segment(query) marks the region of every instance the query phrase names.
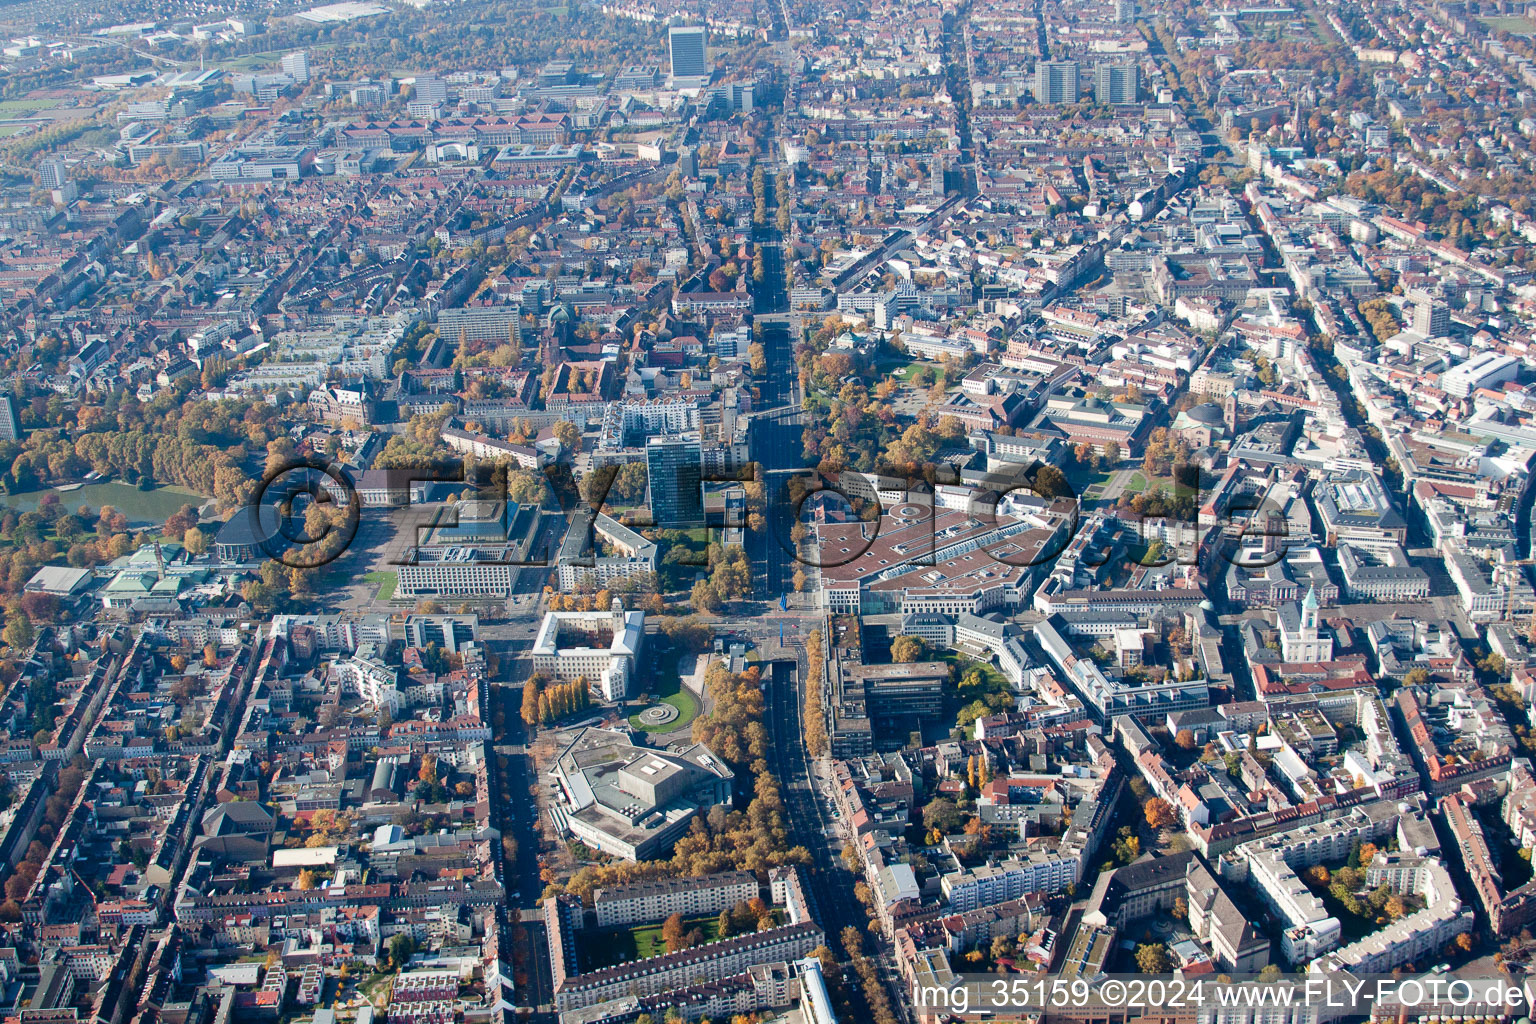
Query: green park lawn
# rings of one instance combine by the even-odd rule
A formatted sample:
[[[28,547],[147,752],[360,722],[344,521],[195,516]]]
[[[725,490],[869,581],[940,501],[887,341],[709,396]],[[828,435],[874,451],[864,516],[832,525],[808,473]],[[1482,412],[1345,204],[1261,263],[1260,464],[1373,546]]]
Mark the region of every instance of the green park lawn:
[[[364,575],[364,581],[371,583],[375,583],[379,585],[376,599],[382,601],[390,600],[393,596],[398,585],[398,573],[393,571],[372,571]]]
[[[937,658],[955,666],[956,678],[964,676],[967,671],[974,667],[979,668],[986,679],[988,690],[1001,692],[1011,689],[1007,679],[997,668],[988,663],[975,660],[953,652],[946,652]]]
[[[16,100],[0,101],[0,118],[9,118],[22,116],[41,110],[52,109],[61,105],[62,101],[55,99],[14,99]]]
[[[1533,33],[1533,22],[1525,16],[1515,16],[1493,17],[1482,17],[1478,19],[1491,31],[1506,31],[1513,35],[1528,35]]]
[[[635,728],[649,732],[672,732],[687,726],[699,713],[698,701],[692,692],[682,686],[674,661],[669,669],[665,671],[660,679],[649,685],[649,691],[653,697],[678,709],[678,716],[674,721],[657,726],[644,725],[637,714],[630,716],[630,724]]]
[[[583,946],[582,964],[589,970],[661,955],[666,952],[666,945],[662,937],[663,924],[655,923],[624,929],[582,932],[577,939]],[[718,918],[712,914],[684,920],[687,929],[699,928],[706,944],[719,938]]]

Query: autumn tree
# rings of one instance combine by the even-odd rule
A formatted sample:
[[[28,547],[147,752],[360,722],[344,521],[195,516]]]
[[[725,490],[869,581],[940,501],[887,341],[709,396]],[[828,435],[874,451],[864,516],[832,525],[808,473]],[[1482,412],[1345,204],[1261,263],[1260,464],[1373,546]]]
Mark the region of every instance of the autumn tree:
[[[1064,474],[1056,466],[1044,465],[1037,470],[1032,489],[1038,495],[1047,499],[1070,496],[1074,493]]]
[[[1165,946],[1159,943],[1145,943],[1138,946],[1135,952],[1135,960],[1140,971],[1146,974],[1165,974],[1171,970],[1171,962]]]
[[[662,927],[662,937],[669,954],[679,952],[686,948],[687,934],[687,929],[681,914],[675,912],[665,920]]]
[[[7,645],[17,650],[27,649],[32,643],[35,635],[31,621],[25,612],[19,609],[9,616],[3,631],[0,636]]]
[[[892,641],[891,648],[892,661],[899,663],[911,663],[920,660],[926,652],[926,644],[920,637],[909,635],[899,635]]]
[[[1177,816],[1172,806],[1165,800],[1159,797],[1153,797],[1144,805],[1144,815],[1149,826],[1159,830],[1173,826],[1178,821]]]
[[[207,552],[209,545],[208,534],[197,527],[188,527],[183,535],[182,542],[188,553],[193,556],[201,555]]]
[[[522,690],[521,717],[525,724],[530,727],[536,726],[540,721],[539,685],[536,678],[531,678],[524,683]]]
[[[822,698],[822,682],[824,671],[825,657],[822,633],[818,630],[813,630],[806,640],[806,653],[808,664],[803,713],[803,726],[805,731],[807,751],[812,757],[823,757],[830,749]]]
[[[1401,325],[1392,308],[1385,298],[1377,297],[1359,303],[1357,308],[1370,327],[1378,342],[1384,343],[1401,331]]]
[[[695,610],[714,613],[719,611],[723,603],[720,595],[708,580],[701,579],[695,582],[690,594],[690,603]]]

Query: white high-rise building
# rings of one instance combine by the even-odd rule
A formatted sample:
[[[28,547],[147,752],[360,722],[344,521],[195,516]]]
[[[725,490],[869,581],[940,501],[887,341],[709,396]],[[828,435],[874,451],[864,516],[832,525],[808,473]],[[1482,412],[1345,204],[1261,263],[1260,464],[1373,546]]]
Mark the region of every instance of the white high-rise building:
[[[291,77],[297,82],[307,82],[309,78],[309,71],[306,51],[301,50],[288,53],[281,58],[281,71]]]
[[[1108,105],[1118,105],[1135,103],[1138,99],[1139,87],[1139,67],[1134,63],[1102,63],[1095,66],[1095,98],[1098,103]]]
[[[61,188],[68,179],[66,165],[60,160],[52,159],[43,161],[39,166],[41,188],[49,189]]]
[[[671,26],[668,33],[671,73],[675,86],[688,85],[701,86],[709,81],[710,71],[707,58],[707,30],[705,26]]]
[[[416,77],[413,87],[415,101],[433,104],[439,104],[447,102],[447,84],[443,79],[427,76]]]
[[[1078,102],[1080,94],[1079,76],[1081,67],[1077,61],[1054,61],[1042,60],[1037,63],[1035,69],[1035,99],[1042,104],[1070,104]]]
[[[1450,333],[1451,327],[1451,319],[1449,307],[1444,303],[1421,297],[1415,304],[1413,312],[1413,327],[1414,331],[1427,337],[1442,337]]]

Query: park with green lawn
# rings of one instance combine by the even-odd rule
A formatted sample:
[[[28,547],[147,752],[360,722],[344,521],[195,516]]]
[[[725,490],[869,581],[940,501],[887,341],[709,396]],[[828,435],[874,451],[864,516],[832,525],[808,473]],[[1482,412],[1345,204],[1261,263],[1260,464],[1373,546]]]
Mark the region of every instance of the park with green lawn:
[[[397,572],[376,570],[366,573],[363,578],[365,582],[377,585],[376,600],[385,601],[391,600],[398,586],[399,578]]]
[[[667,651],[662,655],[659,673],[648,684],[646,708],[629,717],[630,724],[634,728],[653,733],[668,733],[687,728],[699,712],[698,698],[682,684],[678,668],[679,652]],[[677,712],[675,716],[667,715],[663,722],[660,715],[646,715],[647,709],[668,706]]]
[[[594,970],[613,965],[661,955],[667,952],[667,945],[663,937],[664,923],[650,923],[627,928],[582,931],[577,934],[581,949],[580,955],[584,970]],[[706,915],[683,920],[685,932],[697,932],[695,945],[711,942],[720,938],[718,916]]]

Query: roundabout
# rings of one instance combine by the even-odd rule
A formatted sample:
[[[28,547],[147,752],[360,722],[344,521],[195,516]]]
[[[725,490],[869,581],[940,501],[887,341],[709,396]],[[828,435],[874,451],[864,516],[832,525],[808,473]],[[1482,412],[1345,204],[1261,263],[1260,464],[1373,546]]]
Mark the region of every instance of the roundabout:
[[[678,708],[666,703],[660,703],[646,708],[635,716],[643,727],[652,729],[670,724],[679,718],[680,713]]]
[[[628,716],[629,725],[634,729],[657,734],[670,734],[687,728],[701,711],[699,696],[682,684],[676,669],[676,659],[674,655],[656,667],[662,670],[646,680],[648,687],[647,693],[641,695],[645,704]]]

